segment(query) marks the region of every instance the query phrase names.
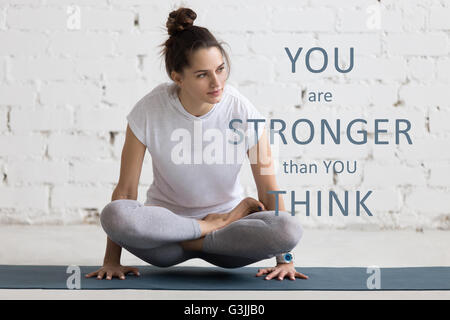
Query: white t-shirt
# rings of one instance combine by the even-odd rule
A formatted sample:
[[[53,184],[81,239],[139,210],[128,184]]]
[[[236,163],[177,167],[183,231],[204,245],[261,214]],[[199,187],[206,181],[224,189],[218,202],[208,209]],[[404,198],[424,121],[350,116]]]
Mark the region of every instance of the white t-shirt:
[[[200,219],[210,213],[220,213],[227,212],[234,208],[244,197],[239,175],[242,164],[247,155],[247,150],[255,144],[255,124],[246,119],[265,119],[257,109],[233,86],[226,84],[223,91],[221,100],[207,113],[197,118],[184,109],[176,92],[176,83],[168,82],[159,85],[138,101],[127,116],[128,123],[135,136],[147,147],[152,159],[154,181],[148,189],[145,205],[162,206],[177,214],[192,218]],[[241,131],[241,136],[229,127],[231,119],[239,119],[243,122],[233,122],[233,128]],[[264,130],[266,122],[258,124],[258,140]],[[226,141],[241,142],[235,145]]]

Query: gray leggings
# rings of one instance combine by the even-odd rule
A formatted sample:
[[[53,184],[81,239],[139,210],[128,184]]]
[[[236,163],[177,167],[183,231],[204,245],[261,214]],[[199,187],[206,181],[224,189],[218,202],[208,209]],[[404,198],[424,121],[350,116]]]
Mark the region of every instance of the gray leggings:
[[[300,240],[303,231],[298,218],[285,211],[280,211],[277,217],[274,211],[262,211],[253,213],[205,236],[201,251],[186,250],[178,243],[188,240],[198,239],[201,235],[200,225],[196,219],[184,217],[160,206],[145,206],[136,200],[120,199],[108,203],[102,211],[100,218],[102,227],[111,240],[134,255],[150,264],[160,267],[169,267],[193,258],[199,258],[217,266],[225,268],[236,268],[251,264],[261,260],[273,257],[277,254],[292,250]]]

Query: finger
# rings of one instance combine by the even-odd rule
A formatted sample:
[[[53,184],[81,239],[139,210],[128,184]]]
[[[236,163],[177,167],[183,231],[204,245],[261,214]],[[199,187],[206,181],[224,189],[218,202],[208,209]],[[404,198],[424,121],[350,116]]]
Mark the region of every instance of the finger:
[[[266,274],[274,270],[272,269],[274,268],[266,268],[262,269],[259,269],[257,275],[258,276]]]
[[[272,279],[272,278],[277,276],[280,271],[281,270],[275,270],[269,274],[265,279],[268,280]]]
[[[278,276],[279,281],[280,280],[283,280],[285,276],[287,273],[287,271],[281,271]]]
[[[97,279],[102,279],[104,274],[106,273],[103,271],[99,271],[97,277]]]
[[[97,271],[93,271],[95,272],[92,272],[88,274],[87,274],[84,276],[88,278],[96,275],[97,275]]]
[[[306,279],[310,278],[309,277],[301,273],[297,272],[296,272],[295,276],[299,278]]]
[[[260,208],[261,206],[261,211],[265,211],[266,210],[263,203],[259,201],[258,200],[259,206]]]
[[[265,273],[266,271],[266,269],[258,269],[257,275],[260,275]]]
[[[133,268],[132,271],[135,275],[140,276],[140,273],[138,268]]]
[[[140,274],[137,268],[129,267],[127,268],[125,268],[125,275],[129,273],[132,273],[138,276],[140,275]]]
[[[108,270],[106,277],[107,280],[111,280],[112,276],[112,273],[109,271]]]
[[[266,269],[258,269],[258,271],[256,275],[257,276],[259,276],[265,274],[267,272]]]
[[[123,280],[125,279],[125,275],[122,273],[120,273],[119,276],[120,279]]]
[[[290,280],[294,280],[295,282],[295,273],[291,273],[293,272],[289,273],[289,276]]]

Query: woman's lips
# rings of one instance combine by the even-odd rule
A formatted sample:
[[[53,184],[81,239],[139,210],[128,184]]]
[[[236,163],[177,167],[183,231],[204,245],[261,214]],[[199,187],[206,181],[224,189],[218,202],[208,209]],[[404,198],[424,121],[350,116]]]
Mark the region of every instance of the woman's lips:
[[[207,93],[214,96],[215,96],[219,95],[221,90],[220,88],[219,90]]]

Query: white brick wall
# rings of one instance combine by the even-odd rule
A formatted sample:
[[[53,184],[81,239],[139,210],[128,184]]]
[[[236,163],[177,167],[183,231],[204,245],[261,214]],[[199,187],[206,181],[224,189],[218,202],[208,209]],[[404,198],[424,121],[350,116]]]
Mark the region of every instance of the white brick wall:
[[[375,226],[381,228],[449,228],[450,206],[450,0],[381,0],[381,24],[374,29],[367,26],[367,7],[380,5],[376,0],[248,0],[243,3],[235,0],[186,1],[126,0],[0,0],[0,223],[57,224],[98,222],[98,213],[109,200],[119,177],[121,153],[125,137],[126,115],[137,101],[159,83],[168,80],[157,46],[166,40],[165,24],[169,12],[178,5],[190,6],[199,14],[195,24],[207,27],[220,40],[226,42],[232,61],[231,81],[267,117],[284,119],[288,125],[299,118],[310,118],[315,124],[323,118],[330,120],[341,119],[341,126],[356,118],[368,119],[368,125],[353,128],[352,133],[361,128],[368,129],[368,145],[354,146],[344,139],[340,145],[314,143],[300,147],[289,140],[289,145],[279,145],[278,185],[289,193],[283,198],[290,209],[290,191],[295,190],[297,200],[305,200],[305,190],[310,190],[314,205],[317,190],[323,190],[322,216],[307,217],[302,216],[305,226],[339,228],[355,226]],[[335,217],[326,217],[329,190],[335,190],[341,198],[347,189],[354,195],[355,190],[374,192],[366,202],[375,216],[341,217],[335,206]],[[413,126],[410,132],[415,145],[374,145],[374,118],[387,118],[391,129],[395,118],[408,118]],[[320,163],[327,160],[357,160],[358,168],[355,174],[327,174],[321,169],[318,174],[282,174],[282,162]],[[306,51],[313,46],[323,47],[329,54],[329,68],[319,75],[305,71],[304,59]],[[354,69],[346,75],[338,74],[334,69],[334,46],[340,49],[340,65],[348,60],[349,47],[355,47]],[[151,158],[147,151],[141,176],[138,201],[145,201],[145,193],[153,178]],[[248,162],[241,172],[241,181],[248,195],[256,196],[256,189]],[[307,93],[313,90],[333,92],[333,103],[312,103],[307,101]],[[297,72],[293,75],[284,49],[286,45],[294,54],[299,46],[304,48],[297,63]],[[69,27],[68,20],[74,18],[68,7],[75,5],[80,9],[80,29]],[[321,57],[312,55],[312,64],[321,64]],[[393,142],[393,134],[383,137]],[[304,207],[298,207],[298,213],[304,213]]]

